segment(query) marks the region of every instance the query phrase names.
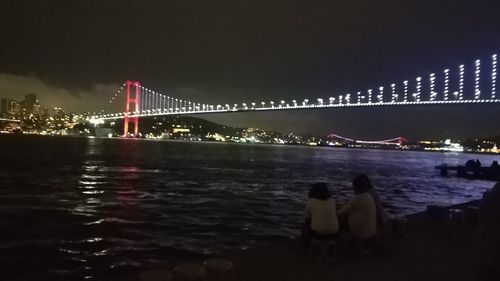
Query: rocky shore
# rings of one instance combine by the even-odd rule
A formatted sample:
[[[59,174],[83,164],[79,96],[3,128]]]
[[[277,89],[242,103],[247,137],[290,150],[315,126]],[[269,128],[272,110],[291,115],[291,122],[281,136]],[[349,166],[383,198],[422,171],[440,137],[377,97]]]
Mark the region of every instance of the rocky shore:
[[[308,260],[306,251],[299,241],[289,240],[265,241],[250,249],[227,252],[217,257],[231,260],[234,264],[235,280],[250,281],[275,280],[291,281],[338,280],[382,280],[386,281],[391,280],[452,280],[457,281],[464,280],[479,280],[477,277],[480,270],[480,262],[478,255],[479,224],[477,214],[473,211],[478,209],[480,201],[477,200],[463,204],[445,207],[429,207],[426,212],[408,216],[406,220],[393,229],[388,229],[378,250],[370,255],[362,257],[352,254],[345,243],[340,243],[337,263],[332,264],[314,263]],[[211,257],[199,257],[188,261],[197,264],[202,264],[203,260]],[[173,265],[162,265],[165,270],[172,270]],[[139,280],[138,276],[129,280]]]

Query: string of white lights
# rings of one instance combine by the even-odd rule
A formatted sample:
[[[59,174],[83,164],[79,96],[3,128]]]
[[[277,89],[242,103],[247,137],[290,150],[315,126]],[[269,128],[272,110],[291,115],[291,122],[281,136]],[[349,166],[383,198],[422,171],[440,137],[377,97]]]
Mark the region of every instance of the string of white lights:
[[[480,61],[479,59],[475,61],[475,75],[474,92],[474,99],[479,99],[480,97]]]
[[[396,93],[396,85],[397,84],[393,83],[391,85],[391,102],[396,102],[398,99],[398,95]]]
[[[404,83],[404,102],[407,102],[408,100],[408,84],[409,82],[410,81],[406,80],[402,83]]]
[[[390,83],[390,91],[385,91],[384,86],[379,86],[375,102],[373,95],[373,89],[366,89],[367,95],[363,95],[363,91],[356,92],[353,104],[349,93],[328,97],[328,103],[325,103],[323,98],[316,98],[311,104],[307,98],[300,102],[294,100],[290,103],[285,100],[273,101],[252,102],[236,104],[219,104],[215,105],[196,103],[189,100],[174,98],[140,86],[139,112],[132,112],[144,116],[163,114],[196,113],[261,110],[277,110],[332,107],[355,106],[394,105],[446,104],[465,103],[498,103],[496,96],[497,68],[497,54],[491,56],[491,95],[490,99],[481,98],[480,59],[474,60],[474,97],[465,99],[465,90],[464,85],[466,81],[464,64],[459,65],[458,89],[454,92],[450,92],[450,69],[444,69],[442,79],[443,91],[441,96],[436,89],[437,76],[434,72],[429,74],[429,93],[422,91],[422,76],[416,77],[414,85],[407,80],[403,81],[402,93],[398,94],[399,86],[395,83]],[[125,83],[112,96],[107,104],[112,104],[124,91]],[[415,89],[409,99],[409,86]],[[450,93],[454,96],[454,100],[450,100]],[[390,98],[383,96],[390,94]]]
[[[430,73],[429,77],[430,91],[430,100],[432,101],[436,100],[437,94],[435,91],[435,79],[436,81],[435,73]]]
[[[463,100],[464,96],[464,83],[465,67],[462,63],[459,67],[459,89],[458,98],[459,100]]]
[[[416,93],[414,94],[415,98],[414,98],[416,102],[419,102],[420,101],[422,82],[421,83],[422,78],[421,77],[417,77],[416,80]]]
[[[491,83],[491,99],[495,99],[496,97],[496,89],[497,71],[497,54],[493,54],[492,57],[492,64]]]
[[[448,100],[449,90],[449,69],[445,69],[444,72],[444,100]]]

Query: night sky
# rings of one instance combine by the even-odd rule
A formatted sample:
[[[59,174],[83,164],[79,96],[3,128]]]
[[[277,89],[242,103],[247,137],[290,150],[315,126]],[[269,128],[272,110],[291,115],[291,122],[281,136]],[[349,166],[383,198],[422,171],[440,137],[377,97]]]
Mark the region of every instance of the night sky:
[[[19,98],[29,92],[37,92],[43,105],[62,106],[73,111],[96,110],[109,98],[115,88],[126,79],[138,80],[146,87],[162,91],[174,96],[212,104],[328,97],[403,81],[464,63],[471,65],[475,58],[487,59],[491,54],[500,52],[500,4],[496,1],[431,0],[395,1],[205,1],[127,1],[123,0],[89,1],[19,1],[2,0],[0,23],[0,97]],[[500,135],[500,105],[476,105],[472,106],[436,106],[333,109],[266,113],[220,114],[205,117],[226,124],[298,132],[326,133],[333,132],[349,137],[369,139],[403,136],[410,138],[457,138]]]

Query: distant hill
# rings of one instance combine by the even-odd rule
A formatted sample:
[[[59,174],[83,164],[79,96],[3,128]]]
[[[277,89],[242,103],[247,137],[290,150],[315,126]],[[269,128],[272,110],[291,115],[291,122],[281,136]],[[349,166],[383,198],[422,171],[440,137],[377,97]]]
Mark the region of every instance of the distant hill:
[[[197,135],[204,136],[210,133],[211,134],[217,133],[222,135],[241,136],[244,129],[242,128],[237,128],[223,125],[200,118],[188,116],[184,116],[162,116],[143,118],[140,121],[139,129],[142,134],[148,133],[159,134],[166,132],[172,132],[172,128],[186,128],[190,130],[190,133]],[[123,129],[123,120],[115,123],[114,128],[118,133]]]

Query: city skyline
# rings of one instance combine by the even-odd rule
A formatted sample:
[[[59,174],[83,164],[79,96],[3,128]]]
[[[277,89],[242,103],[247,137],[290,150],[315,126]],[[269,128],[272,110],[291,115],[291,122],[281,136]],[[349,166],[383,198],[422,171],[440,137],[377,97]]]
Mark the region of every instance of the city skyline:
[[[255,100],[297,99],[322,97],[371,88],[376,89],[382,82],[386,86],[432,72],[440,73],[444,68],[468,63],[466,72],[474,71],[470,59],[487,59],[491,53],[497,53],[500,45],[496,30],[500,27],[500,21],[494,14],[495,1],[445,1],[402,4],[398,2],[329,4],[325,7],[294,1],[284,3],[242,2],[222,5],[228,9],[206,5],[148,3],[139,5],[135,1],[98,3],[90,1],[86,3],[19,3],[7,1],[1,4],[10,12],[2,21],[11,23],[4,33],[9,44],[2,46],[4,54],[9,54],[0,64],[0,96],[13,98],[32,91],[52,107],[63,107],[75,112],[96,110],[125,79],[136,79],[148,86],[167,90],[172,94],[212,103],[233,103],[249,97]],[[462,106],[450,107],[430,106],[419,108],[348,109],[313,112],[304,111],[205,116],[210,120],[238,127],[255,127],[283,131],[325,133],[333,131],[360,138],[406,135],[415,138],[436,138],[498,135],[498,128],[484,125],[500,117],[496,106]],[[93,22],[84,21],[88,15],[92,15]]]

